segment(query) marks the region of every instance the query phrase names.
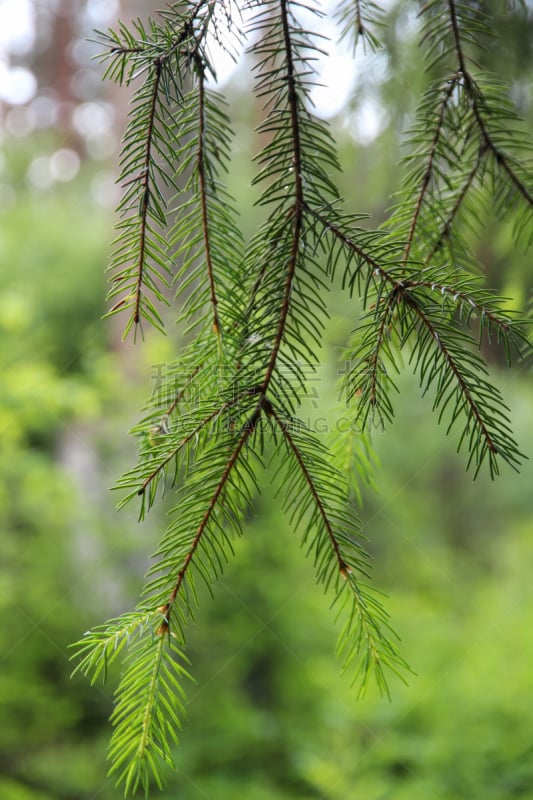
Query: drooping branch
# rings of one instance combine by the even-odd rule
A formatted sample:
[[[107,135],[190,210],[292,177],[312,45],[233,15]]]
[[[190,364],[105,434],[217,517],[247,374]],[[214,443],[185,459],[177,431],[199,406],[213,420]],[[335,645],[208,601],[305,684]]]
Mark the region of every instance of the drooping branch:
[[[304,543],[312,527],[313,540],[308,546],[308,551],[313,553],[318,580],[328,589],[332,586],[336,596],[331,606],[337,606],[339,616],[348,602],[351,606],[348,613],[348,620],[341,632],[338,644],[338,654],[343,657],[345,671],[354,661],[358,664],[354,678],[361,677],[360,694],[364,692],[369,676],[373,673],[381,692],[389,694],[383,668],[387,666],[398,674],[407,668],[392,640],[386,635],[390,630],[386,611],[364,582],[369,570],[368,557],[357,542],[353,519],[350,511],[342,511],[341,506],[347,503],[347,497],[343,494],[342,477],[326,467],[327,473],[322,486],[316,480],[306,462],[305,445],[303,450],[290,428],[292,422],[299,422],[291,417],[285,418],[270,403],[266,409],[267,415],[273,419],[285,443],[287,450],[296,462],[297,471],[310,498],[311,505],[316,510],[311,513],[312,522],[304,535]],[[293,492],[295,477],[293,473],[288,493]],[[312,460],[316,468],[316,457]]]
[[[218,336],[221,332],[219,315],[217,308],[218,303],[216,291],[210,237],[210,225],[208,215],[208,204],[206,178],[205,146],[206,132],[205,109],[205,68],[202,59],[195,53],[195,58],[198,80],[198,142],[197,165],[201,211],[202,228],[204,241],[204,249],[213,319],[213,331]]]
[[[444,242],[450,235],[453,223],[471,188],[480,170],[484,155],[486,154],[488,148],[486,143],[480,146],[475,163],[468,174],[461,187],[454,202],[452,207],[449,211],[447,216],[433,245],[427,255],[424,263],[428,266],[435,254],[442,246]]]
[[[154,63],[155,77],[153,81],[153,85],[149,116],[148,127],[146,134],[145,154],[142,173],[139,179],[141,185],[140,218],[140,232],[136,287],[135,292],[135,301],[133,317],[134,324],[138,325],[140,321],[140,310],[144,271],[148,213],[151,195],[150,176],[150,171],[152,159],[152,152],[156,113],[162,69],[162,62],[158,58]]]
[[[463,48],[460,28],[458,18],[456,0],[448,0],[448,5],[454,45],[465,88],[468,94],[474,116],[484,145],[492,154],[498,164],[506,173],[511,182],[529,206],[533,209],[533,196],[527,187],[513,169],[507,155],[497,145],[492,136],[483,114],[483,101],[479,94],[473,78],[467,66]]]
[[[151,483],[178,454],[181,450],[197,437],[199,433],[207,427],[214,420],[228,410],[236,406],[242,401],[244,397],[250,397],[260,394],[262,388],[257,386],[253,386],[235,394],[231,398],[219,405],[205,417],[184,437],[179,442],[171,451],[143,481],[142,485],[138,490],[138,494],[142,495]]]
[[[213,6],[213,0],[199,0],[196,4],[190,11],[180,30],[172,40],[171,44],[162,51],[157,57],[162,65],[170,59],[189,37],[194,35],[194,23],[203,7],[208,5]],[[108,49],[108,54],[112,56],[129,55],[137,55],[146,54],[148,50],[148,42],[143,42],[133,46],[124,46],[120,44],[111,45]],[[212,14],[211,10],[208,16]]]
[[[153,480],[157,477],[185,446],[191,442],[211,422],[218,416],[237,402],[237,399],[224,403],[218,407],[201,421],[188,435],[181,439],[175,447],[144,480],[137,493],[141,496]]]
[[[383,9],[375,3],[367,0],[343,0],[338,5],[335,12],[341,27],[340,38],[350,37],[353,41],[354,51],[360,38],[373,50],[377,50],[382,45],[372,30],[384,22],[382,18],[384,13]]]
[[[432,178],[437,151],[439,143],[443,134],[443,126],[448,107],[459,79],[459,75],[456,73],[449,80],[448,85],[441,101],[434,133],[430,147],[425,169],[420,182],[420,187],[417,199],[415,203],[404,252],[403,260],[405,265],[409,258],[418,221],[424,199]]]
[[[402,295],[402,301],[413,310],[423,326],[427,329],[437,349],[442,356],[460,391],[479,430],[482,437],[485,441],[488,449],[492,454],[497,454],[499,451],[488,428],[481,410],[467,382],[445,343],[433,323],[411,294],[405,291]]]
[[[345,577],[349,574],[350,568],[346,563],[343,558],[331,524],[328,515],[317,490],[295,442],[291,435],[287,425],[279,415],[275,408],[269,403],[268,413],[275,421],[287,444],[298,464],[310,492],[328,536],[333,551],[338,564],[339,573]]]
[[[253,412],[248,425],[245,425],[212,495],[194,536],[189,550],[177,575],[176,582],[165,607],[164,612],[168,620],[172,609],[199,545],[206,530],[214,510],[219,502],[220,497],[230,479],[233,470],[247,441],[253,432],[261,413],[259,408]]]
[[[163,125],[162,114],[169,99],[169,81],[179,94],[179,90],[170,60],[176,55],[187,62],[191,54],[184,45],[192,38],[197,45],[206,34],[208,18],[212,13],[212,7],[204,20],[199,33],[195,34],[195,23],[207,0],[200,0],[185,17],[180,17],[180,29],[163,49],[157,40],[153,42],[141,41],[136,47],[131,44],[131,35],[123,28],[128,45],[113,44],[103,58],[109,58],[123,62],[118,68],[113,62],[108,68],[108,73],[115,76],[119,81],[129,83],[133,77],[147,70],[148,74],[141,89],[136,95],[139,113],[131,116],[124,142],[121,163],[124,193],[119,208],[127,217],[117,225],[136,239],[134,247],[131,241],[117,248],[111,265],[114,270],[113,288],[109,296],[125,293],[111,308],[110,314],[124,308],[132,308],[132,314],[126,329],[127,334],[132,324],[138,326],[144,315],[161,328],[162,322],[152,302],[143,295],[146,287],[154,291],[158,298],[163,299],[152,276],[156,275],[165,284],[167,279],[156,269],[158,264],[163,271],[168,271],[164,242],[159,234],[150,224],[150,218],[163,228],[166,224],[165,203],[156,179],[157,172],[166,184],[173,181],[156,164],[154,156],[156,149],[168,162],[168,158],[162,151],[159,128]],[[125,78],[125,65],[128,58],[139,65],[139,70]],[[142,37],[147,38],[140,21],[137,26]],[[129,265],[135,251],[135,265]],[[154,265],[148,267],[148,259],[154,260]],[[137,143],[142,136],[142,149]],[[104,39],[114,41],[111,34]]]
[[[438,296],[445,297],[451,305],[458,309],[460,321],[468,325],[473,314],[477,314],[482,323],[480,327],[480,337],[486,322],[489,330],[495,331],[498,339],[503,341],[506,345],[513,344],[519,353],[521,346],[526,346],[528,342],[526,334],[517,326],[524,321],[516,322],[509,317],[501,314],[499,309],[493,305],[496,299],[492,296],[486,297],[484,302],[478,299],[475,287],[472,293],[460,289],[460,285],[448,285],[442,282],[415,279],[408,282],[405,287],[410,291],[420,288],[426,289]]]
[[[260,128],[269,139],[259,156],[256,182],[266,186],[258,203],[270,211],[245,252],[230,196],[218,178],[230,162],[232,125],[222,97],[205,85],[210,68],[205,40],[208,24],[216,40],[232,36],[229,4],[205,1],[173,4],[145,29],[140,21],[109,36],[110,75],[125,84],[142,75],[144,82],[135,97],[122,156],[125,218],[114,259],[116,292],[132,311],[131,324],[155,315],[150,292],[160,298],[158,264],[164,273],[170,260],[178,267],[177,283],[184,299],[181,316],[191,340],[184,355],[188,377],[179,392],[171,379],[148,406],[148,415],[137,429],[142,443],[138,464],[120,484],[149,505],[175,459],[177,497],[171,522],[161,539],[143,594],[142,614],[104,639],[96,635],[81,650],[84,665],[98,673],[125,647],[129,650],[118,694],[111,757],[128,791],[159,777],[157,761],[169,762],[183,713],[174,714],[173,693],[182,691],[177,669],[203,581],[210,591],[233,550],[231,536],[242,532],[243,514],[257,490],[255,467],[269,441],[259,424],[263,421],[283,464],[274,480],[315,564],[318,584],[334,592],[333,606],[345,616],[339,646],[346,664],[355,663],[364,686],[372,670],[386,693],[384,667],[405,668],[388,636],[388,615],[368,584],[369,560],[361,544],[359,523],[350,505],[348,484],[318,437],[291,416],[306,388],[305,368],[316,361],[326,307],[324,295],[339,263],[346,262],[342,283],[352,297],[360,288],[366,313],[358,328],[363,356],[351,374],[358,413],[366,420],[373,407],[385,422],[393,413],[389,394],[395,383],[386,369],[397,368],[396,353],[407,344],[424,393],[434,387],[439,421],[451,406],[449,430],[460,417],[462,437],[477,468],[487,459],[494,474],[501,456],[515,467],[519,456],[508,426],[505,406],[485,375],[483,362],[466,328],[479,318],[480,340],[484,329],[507,345],[522,340],[500,302],[449,267],[424,267],[424,251],[431,249],[428,262],[471,206],[466,199],[491,158],[531,206],[528,179],[509,151],[502,121],[468,71],[467,49],[474,36],[459,30],[467,8],[452,0],[429,0],[427,35],[442,59],[453,60],[451,77],[427,91],[415,135],[414,163],[387,232],[359,228],[360,216],[341,212],[342,202],[332,177],[338,165],[332,136],[310,109],[313,61],[318,49],[314,32],[298,22],[300,3],[281,0],[245,4],[258,9],[251,26],[258,57],[255,96],[265,99],[266,116]],[[380,12],[370,0],[343,0],[336,13],[346,31],[377,47],[372,31]],[[168,424],[197,373],[201,405]],[[164,186],[176,189],[176,215],[168,232]],[[146,440],[146,421],[162,436]],[[218,30],[218,8],[229,15]],[[320,8],[302,4],[321,19]],[[240,387],[231,397],[229,380]],[[196,77],[192,91],[181,91]]]
[[[380,277],[393,286],[401,281],[394,277],[379,263],[377,259],[368,252],[334,222],[329,219],[306,202],[304,202],[304,209],[322,225],[325,230],[329,232],[349,250],[362,262],[366,264],[375,275]],[[355,280],[356,275],[352,273],[351,282]]]
[[[383,267],[379,261],[362,247],[347,233],[314,209],[304,204],[306,211],[319,221],[324,228],[335,236],[348,250],[352,252],[370,269],[372,278],[380,278],[382,282],[389,285],[391,289],[386,299],[382,298],[380,292],[377,301],[377,305],[386,304],[388,313],[383,315],[377,330],[376,345],[376,354],[372,365],[377,368],[377,356],[383,342],[387,324],[392,318],[394,305],[408,293],[418,288],[425,288],[433,292],[447,297],[451,303],[459,308],[461,304],[468,309],[467,314],[461,314],[461,320],[467,325],[474,310],[483,320],[487,320],[506,344],[512,340],[517,348],[527,344],[527,338],[513,323],[509,317],[500,315],[492,306],[496,298],[487,295],[483,300],[477,298],[475,294],[464,290],[458,275],[450,276],[450,282],[446,283],[442,275],[429,279],[423,279],[425,270],[417,270],[405,277],[399,277]],[[454,204],[454,216],[468,189],[463,186],[460,197]],[[351,274],[351,283],[355,280],[356,274]],[[473,179],[474,169],[468,178]],[[478,158],[483,158],[481,151]]]
[[[286,81],[287,95],[290,113],[290,120],[292,140],[294,187],[294,201],[292,207],[292,240],[278,324],[270,358],[262,384],[262,397],[266,398],[281,346],[283,342],[290,308],[290,301],[291,291],[296,271],[302,229],[304,193],[302,174],[302,154],[295,67],[293,57],[289,19],[288,0],[280,0],[280,13],[282,25],[286,68]]]

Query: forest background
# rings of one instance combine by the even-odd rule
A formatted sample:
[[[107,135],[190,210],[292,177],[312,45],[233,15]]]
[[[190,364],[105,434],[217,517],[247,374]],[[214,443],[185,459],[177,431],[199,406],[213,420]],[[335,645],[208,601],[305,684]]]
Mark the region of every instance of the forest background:
[[[177,332],[147,335],[145,343],[122,342],[120,322],[105,320],[105,270],[112,232],[117,154],[127,107],[128,94],[103,83],[89,38],[93,29],[147,11],[150,4],[70,0],[1,0],[0,5],[0,376],[0,796],[6,800],[104,800],[122,795],[104,775],[113,684],[95,691],[79,676],[70,682],[69,645],[87,628],[134,605],[146,566],[146,555],[165,521],[162,507],[140,526],[132,509],[116,514],[116,496],[107,490],[134,459],[134,442],[126,433],[179,345]],[[189,647],[197,683],[189,692],[188,723],[176,755],[178,770],[161,797],[219,800],[240,795],[250,800],[336,799],[351,797],[437,800],[531,798],[533,782],[533,721],[531,717],[533,642],[533,533],[532,464],[527,461],[518,476],[507,469],[494,484],[484,473],[473,483],[451,439],[445,440],[407,368],[402,375],[395,423],[386,434],[375,431],[374,487],[364,487],[361,515],[375,565],[375,584],[385,589],[403,655],[416,674],[407,685],[393,683],[391,702],[372,692],[358,701],[333,655],[336,636],[329,609],[269,489],[268,480],[234,560],[190,635]],[[370,211],[378,223],[399,181],[402,134],[411,122],[424,77],[417,41],[416,5],[402,1],[392,5],[383,52],[358,56],[352,80],[341,87],[333,72],[329,89],[316,101],[338,139],[344,173],[339,183],[353,212]],[[521,115],[533,126],[533,13],[494,3],[500,41],[485,54],[486,66],[509,82]],[[511,228],[480,207],[481,241],[473,240],[489,286],[523,308],[531,301],[532,256],[514,248]],[[230,188],[251,232],[254,225],[251,158],[258,148],[246,65],[240,65],[224,88],[238,120],[235,148],[239,156]],[[325,409],[335,404],[342,343],[353,326],[353,308],[340,296],[326,331],[323,364],[310,392],[308,416],[318,433],[338,423]],[[533,454],[533,389],[527,365],[508,371],[496,351],[485,354],[510,407],[517,440],[525,454]],[[346,54],[336,53],[336,75],[347,72]]]

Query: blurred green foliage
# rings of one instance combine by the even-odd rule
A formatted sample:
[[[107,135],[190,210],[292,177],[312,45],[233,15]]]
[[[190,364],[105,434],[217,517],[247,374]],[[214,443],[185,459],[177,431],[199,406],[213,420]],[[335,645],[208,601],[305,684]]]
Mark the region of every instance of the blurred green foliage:
[[[533,643],[533,513],[531,461],[519,475],[507,471],[494,485],[483,475],[473,484],[410,377],[403,377],[395,427],[373,438],[380,461],[374,477],[379,491],[365,490],[362,514],[375,562],[375,582],[391,595],[387,605],[402,640],[402,653],[415,672],[408,686],[393,685],[391,703],[373,693],[357,702],[334,657],[334,616],[315,584],[312,569],[280,514],[266,472],[261,496],[213,602],[206,598],[198,625],[192,629],[190,653],[198,683],[189,687],[189,721],[176,756],[178,771],[160,797],[188,800],[283,800],[364,798],[368,800],[503,800],[533,797],[533,720],[531,714]],[[130,607],[138,593],[147,543],[164,520],[154,515],[140,527],[131,512],[117,515],[107,489],[133,458],[126,431],[144,397],[154,366],[171,359],[176,337],[119,347],[116,332],[103,320],[104,272],[110,234],[110,214],[90,200],[90,167],[74,183],[41,193],[29,190],[16,174],[17,204],[2,211],[0,247],[0,778],[1,800],[109,800],[121,796],[104,774],[112,685],[94,691],[80,678],[69,681],[68,645],[89,626]],[[361,186],[356,211],[372,205],[378,217],[397,170],[398,136],[409,112],[393,82],[382,87],[390,124],[373,144],[354,150],[351,141],[341,148],[349,185]],[[488,222],[484,249],[490,282],[522,303],[531,284],[530,257],[511,251],[510,230]],[[531,456],[533,391],[529,374],[518,370],[499,376],[523,451]],[[504,41],[518,44],[490,54],[502,67],[521,71],[516,86],[525,85],[533,40],[508,20]],[[406,50],[390,48],[390,63],[399,85],[413,86],[421,71],[411,42]],[[324,359],[334,361],[353,312],[343,300],[329,326]],[[319,393],[329,407],[335,370],[325,369]],[[253,198],[245,191],[239,199],[244,211]]]

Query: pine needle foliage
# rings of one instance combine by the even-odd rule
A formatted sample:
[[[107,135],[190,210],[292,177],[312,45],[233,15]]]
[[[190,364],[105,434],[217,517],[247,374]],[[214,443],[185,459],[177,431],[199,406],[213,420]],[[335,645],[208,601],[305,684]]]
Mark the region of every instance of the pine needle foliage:
[[[107,78],[134,88],[120,162],[121,199],[117,237],[111,260],[111,313],[127,313],[126,334],[148,324],[163,328],[162,304],[168,304],[172,285],[190,343],[177,358],[134,432],[139,437],[139,462],[118,481],[126,503],[139,501],[142,518],[163,491],[172,490],[175,500],[170,523],[160,542],[137,609],[88,632],[76,646],[77,669],[97,681],[120,656],[124,666],[112,717],[111,770],[128,795],[160,784],[184,719],[187,627],[197,610],[200,584],[212,590],[229,558],[258,489],[257,474],[266,460],[275,464],[275,489],[342,626],[338,648],[343,665],[362,692],[373,677],[381,691],[388,693],[388,673],[407,675],[381,596],[371,585],[369,561],[354,508],[353,487],[371,470],[370,430],[393,422],[394,375],[406,361],[418,375],[422,392],[430,392],[439,421],[458,433],[458,446],[476,475],[485,465],[494,477],[504,462],[516,469],[522,457],[511,434],[507,408],[489,377],[480,348],[487,339],[501,345],[508,358],[528,348],[525,324],[483,285],[469,245],[478,206],[491,203],[497,214],[513,218],[517,239],[528,244],[533,236],[531,149],[505,86],[476,67],[476,53],[494,34],[492,17],[481,3],[432,0],[419,10],[430,81],[408,140],[403,184],[385,226],[371,231],[363,218],[346,212],[335,183],[338,164],[334,142],[326,124],[314,115],[310,92],[317,79],[313,65],[323,46],[320,5],[316,3],[270,0],[239,3],[201,0],[171,5],[156,18],[100,33]],[[232,123],[223,96],[213,88],[217,74],[208,54],[211,40],[236,53],[247,38],[255,79],[255,95],[265,114],[258,128],[265,143],[255,162],[264,221],[246,246],[225,180],[231,161]],[[360,441],[346,435],[347,448],[340,459],[297,416],[308,380],[316,366],[332,282],[362,303],[363,312],[348,346],[351,363],[344,380],[350,409],[361,430]],[[379,5],[361,0],[343,0],[336,11],[340,36],[376,49],[387,14]]]

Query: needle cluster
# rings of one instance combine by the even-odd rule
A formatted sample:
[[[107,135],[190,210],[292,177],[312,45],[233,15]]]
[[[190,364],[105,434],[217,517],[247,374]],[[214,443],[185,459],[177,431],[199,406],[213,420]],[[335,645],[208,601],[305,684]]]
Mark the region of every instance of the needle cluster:
[[[127,502],[139,502],[142,517],[166,488],[176,493],[170,524],[161,539],[138,609],[88,632],[77,645],[78,669],[97,681],[120,655],[125,661],[112,718],[111,770],[128,794],[162,781],[162,764],[170,764],[184,716],[184,685],[189,677],[186,650],[187,627],[197,610],[200,584],[211,588],[221,575],[257,490],[257,473],[266,458],[277,462],[277,494],[342,622],[338,653],[362,692],[372,677],[386,693],[388,672],[407,672],[378,592],[371,586],[369,561],[350,494],[350,476],[338,469],[327,446],[297,418],[309,374],[314,370],[328,308],[328,290],[335,281],[364,306],[351,342],[346,387],[352,415],[364,430],[393,421],[394,374],[404,357],[418,375],[422,392],[431,392],[439,420],[460,432],[459,441],[475,474],[485,465],[494,476],[504,461],[515,469],[522,458],[509,428],[507,409],[487,373],[480,347],[486,337],[501,344],[508,356],[528,345],[522,321],[505,310],[505,301],[489,292],[472,270],[472,257],[457,220],[475,220],[475,205],[493,198],[497,212],[515,215],[517,236],[531,238],[533,231],[532,183],[527,161],[532,149],[523,137],[505,88],[491,76],[479,75],[472,56],[481,38],[491,33],[491,19],[478,4],[433,0],[422,9],[422,40],[434,80],[420,102],[418,119],[411,133],[403,187],[385,227],[369,231],[362,218],[347,213],[334,181],[338,166],[335,143],[326,125],[313,114],[309,91],[316,80],[313,64],[321,47],[319,4],[278,0],[233,2],[203,0],[172,5],[157,18],[100,34],[109,79],[135,87],[120,162],[123,193],[111,266],[112,313],[126,313],[126,333],[148,324],[163,327],[161,303],[169,303],[171,285],[188,328],[189,343],[171,368],[136,429],[140,443],[138,463],[118,482]],[[209,35],[233,53],[241,46],[242,11],[253,11],[249,27],[256,99],[264,110],[259,130],[265,143],[255,162],[265,220],[246,246],[225,180],[231,157],[232,123],[223,97],[212,88],[216,73],[209,56]],[[342,35],[377,48],[386,13],[375,3],[343,0],[337,12]],[[366,445],[353,450],[365,469]]]

